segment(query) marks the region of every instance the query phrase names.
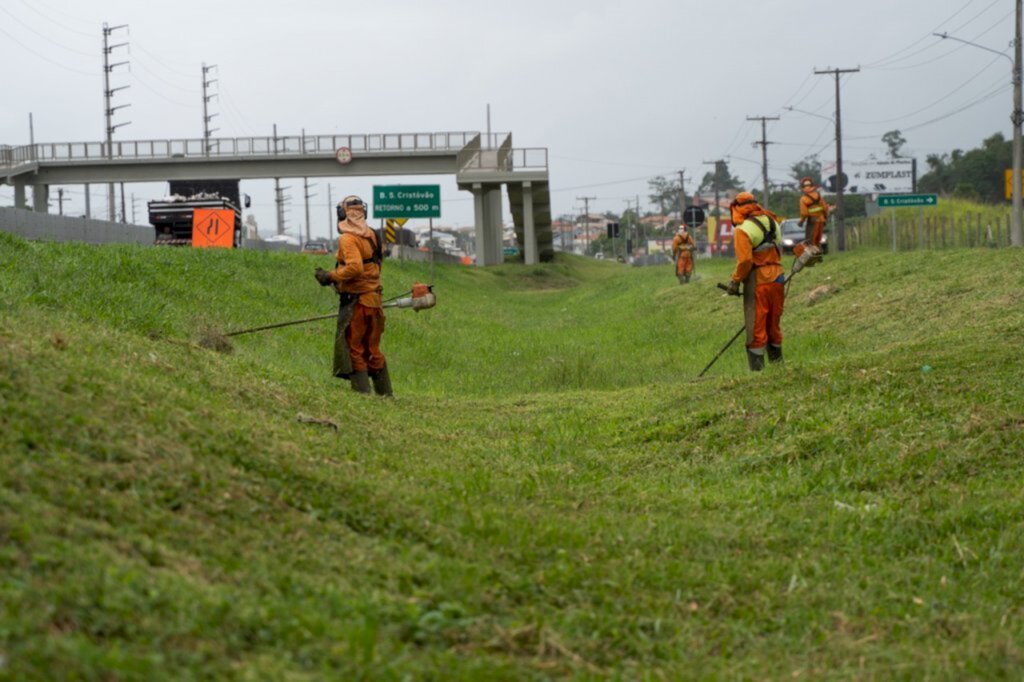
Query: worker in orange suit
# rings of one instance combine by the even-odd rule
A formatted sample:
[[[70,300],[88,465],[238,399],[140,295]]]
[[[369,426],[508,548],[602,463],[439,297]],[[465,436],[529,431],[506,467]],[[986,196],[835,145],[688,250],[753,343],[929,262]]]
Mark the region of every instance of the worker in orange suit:
[[[317,267],[315,274],[317,281],[323,286],[333,285],[341,298],[335,342],[334,376],[349,379],[353,390],[367,394],[371,392],[370,380],[376,393],[383,396],[393,396],[386,358],[379,347],[385,324],[382,302],[381,270],[382,252],[379,236],[367,225],[367,206],[359,196],[347,196],[337,206],[339,241],[336,267],[330,272]]]
[[[685,224],[680,224],[677,234],[674,236],[672,244],[672,255],[676,268],[676,275],[680,284],[689,283],[693,270],[693,252],[696,247],[694,239],[689,233]]]
[[[829,213],[829,206],[823,199],[818,188],[810,177],[803,177],[800,184],[802,193],[800,200],[800,224],[805,227],[806,240],[815,247],[820,249],[825,227]]]
[[[779,218],[758,204],[750,192],[740,192],[731,205],[736,263],[727,291],[730,295],[743,296],[747,339],[746,347],[749,367],[753,371],[763,370],[766,351],[769,362],[781,362],[783,337],[780,325],[784,304],[786,276],[781,263]]]

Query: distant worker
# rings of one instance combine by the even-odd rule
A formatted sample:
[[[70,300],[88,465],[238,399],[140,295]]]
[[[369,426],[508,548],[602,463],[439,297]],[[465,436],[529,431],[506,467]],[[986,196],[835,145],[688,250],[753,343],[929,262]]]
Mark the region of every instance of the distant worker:
[[[800,184],[802,193],[800,200],[800,223],[805,229],[805,240],[820,250],[825,227],[829,213],[829,207],[822,197],[819,189],[811,177],[803,177]]]
[[[385,321],[382,305],[381,266],[383,256],[379,237],[366,223],[367,211],[366,204],[357,196],[348,196],[337,205],[339,241],[336,268],[330,271],[317,268],[315,274],[317,281],[323,286],[333,285],[341,297],[336,331],[333,373],[336,377],[349,379],[353,390],[362,393],[371,393],[370,380],[376,393],[383,396],[393,396],[392,388],[385,357],[380,348]]]
[[[693,270],[693,253],[696,248],[695,242],[693,238],[689,233],[685,224],[680,224],[676,235],[674,236],[672,244],[672,256],[675,263],[675,272],[680,284],[689,283]]]
[[[781,250],[778,244],[780,233],[778,217],[758,204],[750,192],[740,192],[730,206],[734,227],[734,240],[736,265],[727,290],[730,295],[743,296],[747,338],[746,347],[749,367],[753,371],[763,370],[766,350],[769,362],[779,362],[783,360],[782,347],[783,338],[780,323],[783,312],[785,292],[785,272],[781,264]],[[742,295],[740,289],[741,282],[743,286]]]

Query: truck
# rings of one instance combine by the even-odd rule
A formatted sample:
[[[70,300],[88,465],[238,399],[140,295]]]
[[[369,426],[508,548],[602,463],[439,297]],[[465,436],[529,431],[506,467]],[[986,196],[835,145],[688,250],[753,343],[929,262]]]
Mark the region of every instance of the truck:
[[[203,235],[203,245],[214,245],[235,248],[241,247],[243,234],[242,227],[241,205],[238,180],[181,180],[169,182],[170,188],[169,196],[148,202],[149,223],[155,228],[155,244],[162,246],[192,246],[195,230]],[[193,224],[197,211],[204,211],[199,214],[203,224]],[[246,209],[251,205],[248,195],[243,195]],[[227,232],[231,233],[230,240],[226,236]]]

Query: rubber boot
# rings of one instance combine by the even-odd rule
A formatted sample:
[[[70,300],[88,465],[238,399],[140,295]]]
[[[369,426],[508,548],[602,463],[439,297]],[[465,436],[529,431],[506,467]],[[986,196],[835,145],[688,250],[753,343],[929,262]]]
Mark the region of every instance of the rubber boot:
[[[783,363],[783,358],[782,347],[769,344],[767,348],[767,358],[769,363]]]
[[[373,372],[369,375],[372,380],[373,388],[377,395],[385,397],[393,397],[393,392],[387,364],[381,369]]]
[[[350,375],[350,379],[352,390],[361,393],[367,394],[371,393],[371,389],[367,370],[354,372]]]
[[[683,278],[683,282],[685,283],[689,283],[690,281],[690,275],[684,275]]]
[[[764,355],[747,350],[747,357],[750,370],[757,372],[763,370],[764,364]]]

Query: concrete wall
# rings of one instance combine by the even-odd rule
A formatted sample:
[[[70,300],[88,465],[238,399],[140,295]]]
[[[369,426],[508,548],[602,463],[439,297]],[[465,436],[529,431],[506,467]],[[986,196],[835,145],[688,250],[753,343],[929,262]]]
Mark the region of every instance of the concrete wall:
[[[75,241],[95,244],[114,243],[131,243],[150,246],[154,241],[154,229],[150,225],[143,226],[110,222],[101,220],[61,216],[8,207],[0,207],[0,231],[11,233],[31,240],[60,241]],[[267,251],[299,251],[300,246],[283,243],[244,240],[243,248]]]
[[[154,229],[150,226],[142,226],[110,222],[101,220],[71,217],[40,213],[32,211],[7,207],[0,207],[0,230],[33,240],[64,241],[76,241],[95,244],[110,243],[119,243],[152,244],[154,237]]]

